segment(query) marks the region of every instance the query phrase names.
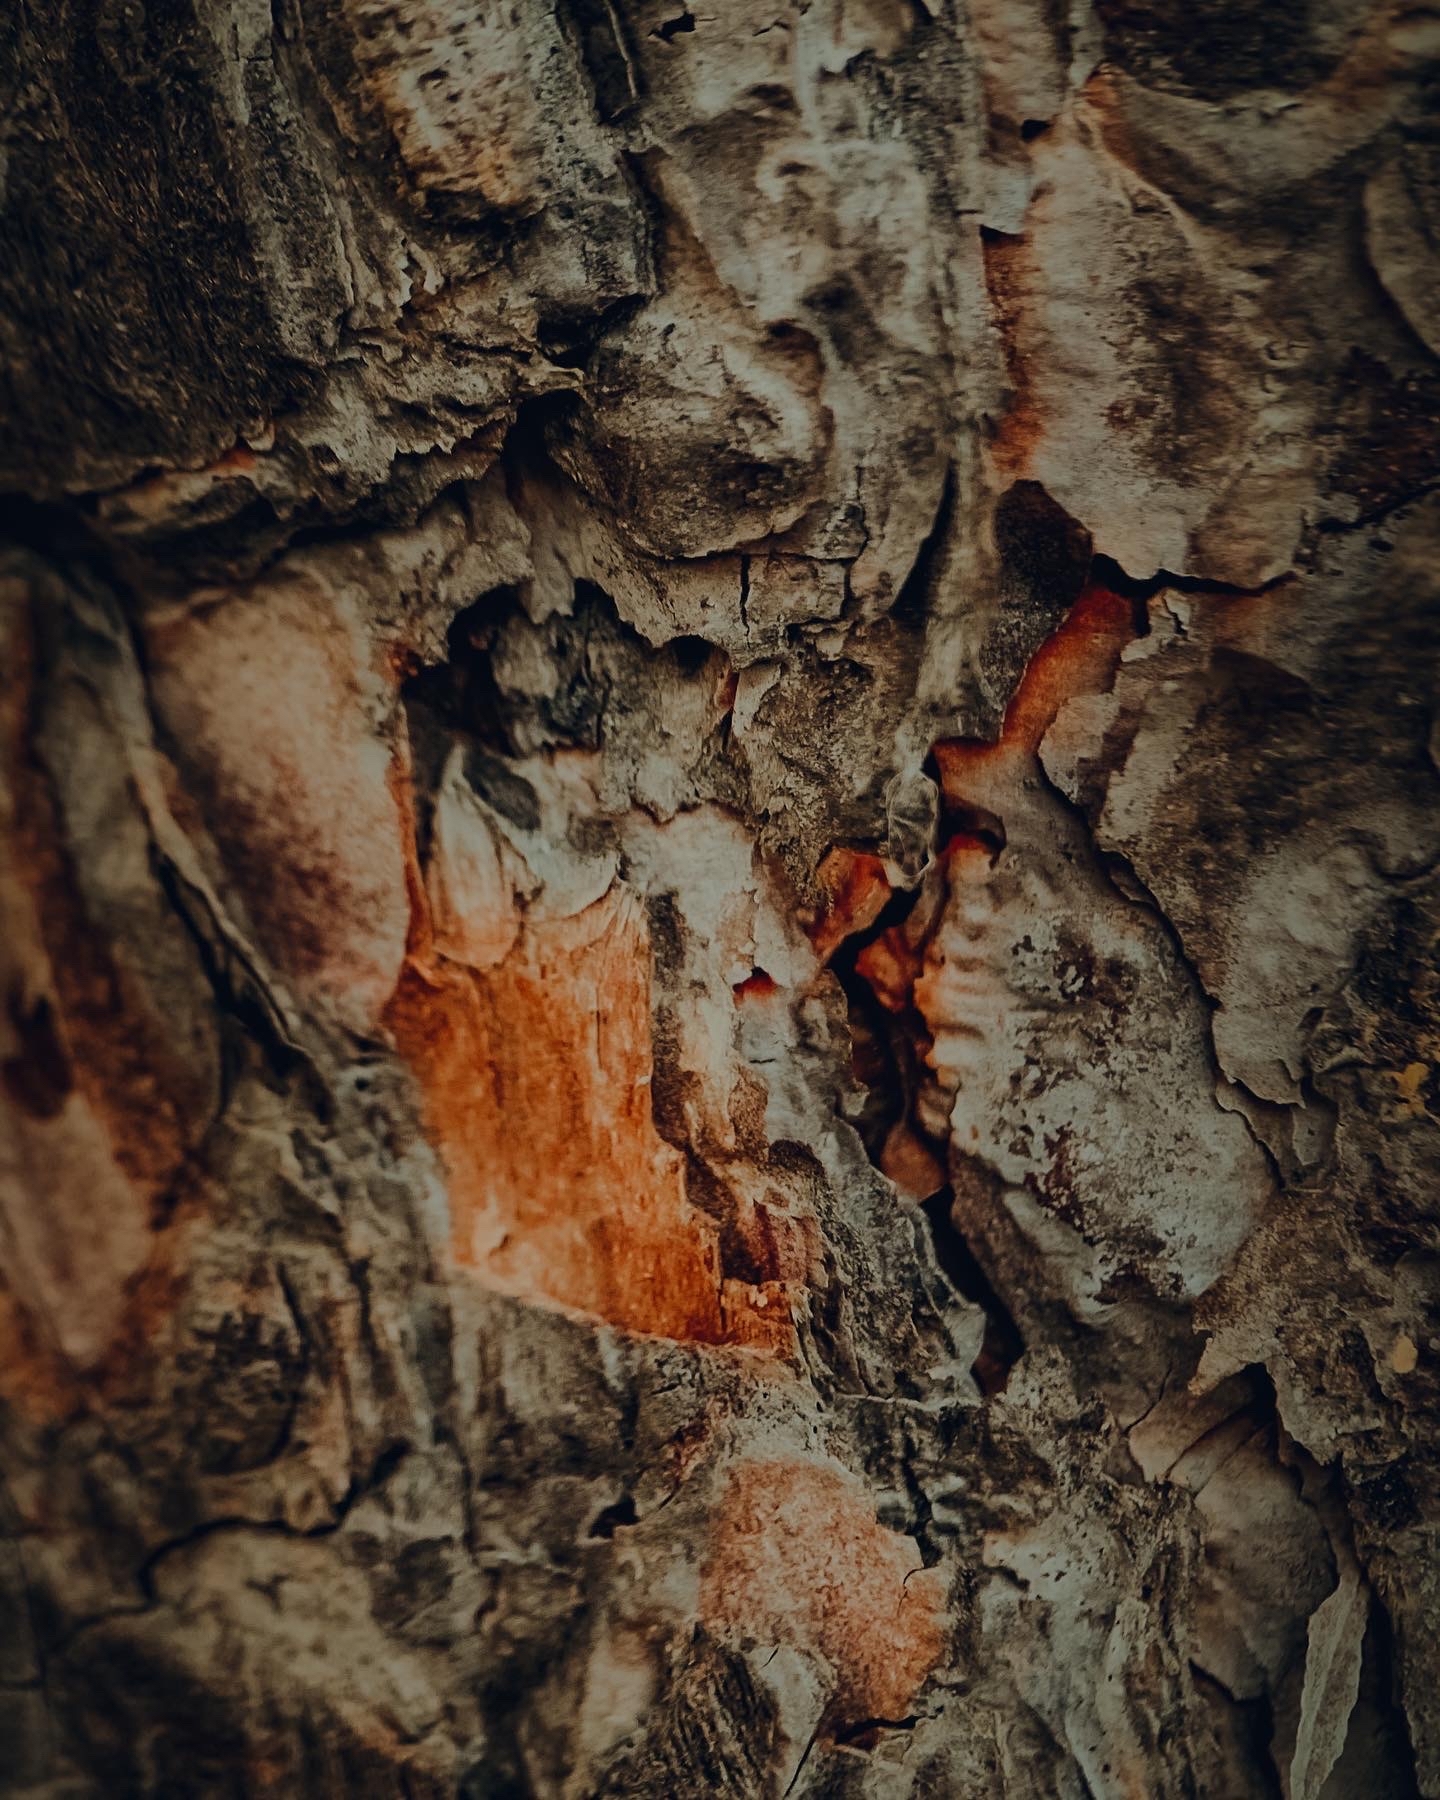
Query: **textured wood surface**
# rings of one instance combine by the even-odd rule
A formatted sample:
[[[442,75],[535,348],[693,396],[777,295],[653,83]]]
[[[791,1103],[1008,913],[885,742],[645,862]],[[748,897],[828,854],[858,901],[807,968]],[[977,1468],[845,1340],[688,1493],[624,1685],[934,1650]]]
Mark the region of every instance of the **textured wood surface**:
[[[1440,1795],[1440,112],[1440,11],[1375,0],[11,0],[0,34],[0,1792],[30,1800],[449,1800],[1387,1800]]]

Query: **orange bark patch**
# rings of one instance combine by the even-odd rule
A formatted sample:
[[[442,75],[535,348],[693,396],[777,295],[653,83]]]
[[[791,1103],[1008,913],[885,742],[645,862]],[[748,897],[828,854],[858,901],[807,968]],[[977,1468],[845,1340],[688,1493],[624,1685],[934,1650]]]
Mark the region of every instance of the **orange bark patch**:
[[[11,1294],[0,1289],[0,1399],[32,1427],[59,1423],[75,1412],[81,1403],[81,1390],[70,1366],[54,1345],[42,1339],[34,1313]]]
[[[1098,125],[1100,137],[1106,151],[1127,168],[1139,174],[1143,168],[1143,161],[1138,154],[1133,133],[1126,117],[1123,99],[1113,68],[1103,65],[1091,74],[1081,90],[1081,96],[1090,116]]]
[[[686,1199],[683,1159],[655,1129],[651,1107],[650,950],[642,907],[633,892],[618,886],[576,916],[530,920],[503,962],[477,971],[437,958],[411,959],[385,1015],[402,1054],[421,1081],[426,1129],[447,1168],[454,1258],[500,1290],[585,1312],[627,1329],[691,1341],[787,1350],[793,1337],[785,1289],[722,1281],[717,1226]]]
[[[838,847],[827,853],[816,874],[822,893],[821,904],[806,930],[822,962],[827,961],[848,937],[873,925],[890,897],[891,890],[882,860],[874,854]]]
[[[1066,700],[1080,695],[1105,691],[1111,686],[1121,653],[1137,634],[1130,601],[1102,586],[1090,582],[1056,632],[1034,653],[1006,712],[1002,735],[1007,743],[1021,743],[1034,753]]]
[[[207,467],[206,473],[218,475],[247,472],[255,468],[257,460],[255,453],[246,445],[238,443]]]
[[[750,975],[734,985],[733,991],[738,1000],[767,998],[778,992],[778,985],[766,970],[756,968]]]
[[[964,803],[965,777],[977,767],[1019,751],[1034,754],[1064,702],[1080,695],[1103,692],[1111,686],[1121,653],[1136,634],[1130,601],[1093,582],[1088,585],[1060,626],[1033,655],[1006,710],[1000,738],[992,743],[970,740],[942,740],[934,749],[944,794],[951,803]]]
[[[1078,696],[1105,692],[1112,685],[1121,654],[1136,633],[1130,603],[1107,588],[1091,582],[1054,634],[1034,653],[1007,708],[998,740],[947,740],[935,744],[934,755],[946,804],[960,813],[972,805],[977,785],[983,793],[989,784],[976,778],[998,774],[1009,780],[1012,759],[1033,759],[1064,703]],[[933,917],[919,909],[863,947],[855,967],[886,1011],[899,1015],[915,1005],[917,984],[922,980]],[[993,842],[968,830],[957,830],[943,845],[940,860],[949,882],[986,879],[997,849]],[[928,1172],[918,1165],[896,1177],[903,1188],[929,1179]],[[915,1020],[918,1044],[925,1046],[923,1021]]]
[[[914,1541],[882,1527],[861,1484],[839,1470],[814,1463],[775,1460],[743,1463],[732,1471],[715,1519],[701,1590],[700,1616],[715,1630],[753,1643],[787,1645],[823,1657],[835,1671],[834,1723],[903,1718],[944,1651],[944,1582],[938,1570],[926,1570]]]
[[[915,1201],[923,1201],[939,1191],[947,1182],[944,1166],[931,1147],[906,1120],[895,1123],[887,1135],[879,1160],[879,1168],[904,1196]]]
[[[899,1013],[908,1005],[911,988],[923,965],[924,941],[905,929],[907,921],[883,933],[862,950],[856,962],[857,971],[866,981],[882,1005],[891,1013]]]

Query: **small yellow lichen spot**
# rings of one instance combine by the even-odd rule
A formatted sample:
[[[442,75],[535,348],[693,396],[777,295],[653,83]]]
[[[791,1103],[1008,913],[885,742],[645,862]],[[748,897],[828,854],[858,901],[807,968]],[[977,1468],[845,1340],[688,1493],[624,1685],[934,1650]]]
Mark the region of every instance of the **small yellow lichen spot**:
[[[1395,1083],[1401,1112],[1406,1116],[1424,1116],[1427,1110],[1420,1091],[1430,1072],[1429,1066],[1422,1062],[1412,1062],[1402,1070],[1390,1072],[1391,1078]]]
[[[1414,1340],[1407,1334],[1402,1333],[1397,1338],[1390,1355],[1391,1366],[1395,1373],[1408,1376],[1416,1368],[1418,1359],[1418,1349]]]

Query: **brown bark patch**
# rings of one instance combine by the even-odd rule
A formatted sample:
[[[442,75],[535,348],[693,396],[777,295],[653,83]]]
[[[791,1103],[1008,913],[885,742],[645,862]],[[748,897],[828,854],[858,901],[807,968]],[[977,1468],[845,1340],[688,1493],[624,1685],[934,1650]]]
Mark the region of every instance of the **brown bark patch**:
[[[821,899],[806,929],[821,960],[826,962],[848,937],[865,930],[876,921],[892,893],[882,860],[873,854],[838,846],[826,855],[816,873]]]
[[[1080,695],[1102,692],[1109,688],[1122,651],[1136,634],[1130,601],[1091,581],[1059,627],[1032,656],[1006,710],[1000,737],[996,742],[949,740],[936,744],[934,753],[946,802],[963,804],[965,775],[972,769],[1019,751],[1034,754],[1065,702]]]
[[[370,1027],[398,977],[408,922],[402,839],[391,788],[392,751],[380,730],[390,686],[318,583],[286,578],[152,627],[147,644],[158,709],[180,751],[183,776],[193,787],[267,953],[305,991],[328,1002],[358,1030]]]
[[[834,1713],[837,1724],[903,1718],[944,1651],[944,1581],[938,1570],[926,1570],[914,1541],[881,1525],[862,1486],[840,1470],[808,1462],[775,1460],[744,1463],[732,1470],[718,1510],[702,1580],[701,1616],[712,1628],[753,1643],[788,1645],[824,1658],[835,1671]]]
[[[1033,278],[1033,258],[1030,244],[1021,236],[984,229],[981,236],[986,285],[1003,352],[1009,387],[1009,403],[990,446],[998,468],[1014,480],[1029,475],[1034,453],[1045,428],[1036,390],[1030,374],[1024,320]]]
[[[723,1281],[717,1226],[687,1200],[683,1158],[656,1131],[651,1108],[650,950],[643,909],[631,891],[618,886],[576,916],[528,921],[509,957],[482,971],[437,959],[410,961],[385,1015],[401,1052],[421,1082],[425,1125],[448,1174],[452,1250],[457,1262],[504,1291],[600,1317],[625,1329],[702,1343],[786,1349],[792,1336],[784,1284]]]

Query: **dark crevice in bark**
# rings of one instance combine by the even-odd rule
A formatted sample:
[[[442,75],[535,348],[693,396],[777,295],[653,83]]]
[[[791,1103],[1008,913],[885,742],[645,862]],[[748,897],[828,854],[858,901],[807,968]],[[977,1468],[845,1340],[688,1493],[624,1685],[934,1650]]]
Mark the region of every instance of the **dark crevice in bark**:
[[[696,18],[688,9],[664,21],[652,31],[651,35],[667,43],[672,43],[680,35],[692,33],[696,30]]]
[[[1025,1351],[1025,1341],[1009,1308],[996,1290],[968,1242],[953,1220],[953,1191],[948,1185],[925,1201],[922,1206],[942,1269],[958,1292],[982,1310],[987,1321],[980,1352],[971,1372],[986,1398],[1004,1391],[1011,1371]]]
[[[512,585],[490,589],[454,616],[447,629],[447,654],[442,662],[417,668],[400,684],[411,754],[411,779],[417,853],[423,868],[430,848],[436,792],[446,760],[458,739],[471,743],[477,773],[487,767],[487,753],[492,757],[511,749],[503,724],[504,705],[492,671],[489,647],[498,625],[520,607],[519,593]]]
[[[1316,522],[1315,530],[1328,537],[1344,536],[1366,530],[1382,524],[1397,513],[1440,491],[1440,482],[1425,481],[1408,488],[1398,496],[1387,499],[1383,505],[1365,511],[1352,519],[1326,517]]]
[[[617,1501],[603,1508],[590,1525],[588,1535],[591,1539],[608,1540],[613,1538],[617,1529],[638,1524],[638,1514],[633,1494],[626,1493]]]
[[[958,495],[955,466],[952,462],[947,467],[935,515],[890,611],[891,618],[901,625],[916,627],[922,625],[931,614],[935,576],[942,549],[953,530]]]
[[[916,1017],[898,1021],[886,1012],[856,965],[864,949],[907,918],[918,900],[918,890],[893,893],[872,925],[847,937],[830,959],[829,968],[844,992],[851,1031],[853,1072],[869,1095],[857,1127],[871,1159],[877,1166],[889,1130],[908,1115],[915,1079],[914,1045],[923,1030],[923,1021]]]
[[[1359,1706],[1374,1714],[1373,1743],[1369,1748],[1372,1759],[1376,1750],[1383,1750],[1385,1765],[1392,1777],[1394,1800],[1418,1800],[1421,1794],[1413,1736],[1400,1685],[1399,1649],[1390,1608],[1381,1592],[1374,1592],[1366,1625]]]
[[[645,307],[648,295],[639,294],[619,297],[598,310],[570,319],[555,314],[541,324],[538,340],[547,362],[557,368],[584,372],[601,338],[610,332],[617,330]],[[573,396],[569,390],[559,390],[557,395],[546,394],[523,399],[519,409],[520,418],[537,408],[544,414],[557,397],[573,405]]]
[[[181,872],[156,849],[157,879],[189,936],[212,990],[222,1022],[233,1022],[240,1037],[222,1036],[220,1113],[224,1111],[246,1065],[250,1045],[256,1048],[277,1081],[296,1083],[315,1118],[327,1122],[333,1113],[333,1098],[329,1084],[310,1050],[296,1040],[261,970],[234,946],[227,942],[204,896],[194,891]]]
[[[1117,594],[1143,604],[1163,590],[1238,598],[1253,598],[1294,582],[1297,578],[1295,571],[1287,570],[1257,585],[1245,586],[1207,577],[1180,575],[1161,568],[1148,578],[1130,575],[1112,556],[1096,551],[1091,566],[1093,579]]]
[[[638,103],[642,93],[640,73],[628,41],[626,28],[613,0],[564,0],[561,10],[579,44],[581,61],[587,72],[600,120],[609,123],[624,116]]]
[[[837,1745],[867,1751],[875,1747],[884,1732],[904,1733],[913,1731],[921,1721],[921,1715],[915,1714],[899,1719],[869,1718],[844,1725],[836,1730],[833,1740]]]
[[[903,923],[917,902],[918,892],[896,892],[869,929],[850,935],[831,959],[830,968],[845,993],[855,1054],[854,1073],[868,1093],[857,1127],[872,1162],[879,1168],[887,1139],[894,1128],[905,1123],[918,1132],[913,1117],[913,1095],[919,1076],[916,1046],[926,1032],[918,1013],[896,1018],[882,1007],[856,964],[864,949],[891,929]],[[971,1371],[983,1394],[1000,1393],[1026,1345],[1010,1312],[952,1218],[953,1190],[945,1184],[919,1204],[939,1267],[956,1293],[985,1313],[986,1325],[980,1352]],[[947,1150],[943,1144],[931,1147],[942,1167]]]
[[[14,1099],[35,1119],[55,1118],[74,1088],[74,1071],[58,1031],[54,1006],[47,995],[29,997],[14,989],[6,997],[6,1009],[19,1043],[18,1054],[0,1061],[0,1080]]]
[[[82,502],[38,500],[19,492],[0,492],[0,544],[12,544],[38,554],[48,562],[63,568],[80,567],[108,583],[112,581],[111,559],[108,548],[96,530]]]
[[[1275,1760],[1273,1746],[1275,1723],[1273,1706],[1269,1695],[1263,1692],[1252,1697],[1240,1698],[1230,1691],[1221,1680],[1191,1658],[1188,1665],[1190,1674],[1202,1691],[1207,1690],[1236,1717],[1241,1737],[1250,1751],[1251,1766],[1265,1787],[1265,1800],[1280,1800],[1285,1790],[1282,1774]]]

